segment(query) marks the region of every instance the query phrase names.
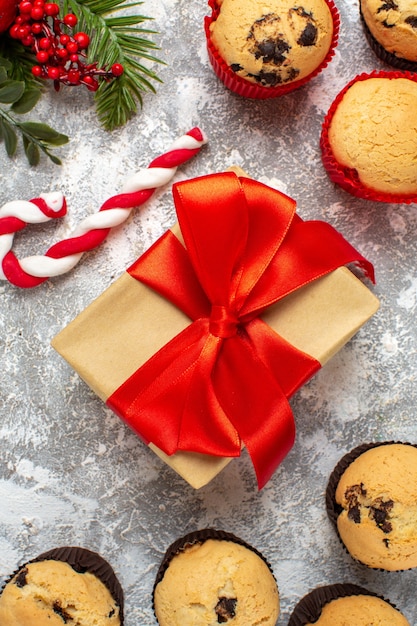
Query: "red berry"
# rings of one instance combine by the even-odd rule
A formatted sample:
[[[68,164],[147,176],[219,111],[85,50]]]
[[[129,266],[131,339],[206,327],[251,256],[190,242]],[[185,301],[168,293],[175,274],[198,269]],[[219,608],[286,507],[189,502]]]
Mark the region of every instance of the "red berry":
[[[19,26],[17,32],[17,38],[22,39],[30,35],[31,31],[31,28],[27,25],[24,26],[20,25]]]
[[[35,38],[31,35],[30,35],[21,39],[21,42],[23,46],[30,47],[35,43]]]
[[[70,40],[70,36],[66,34],[61,34],[59,38],[60,43],[65,46],[69,41]]]
[[[18,24],[14,24],[10,29],[9,32],[10,36],[14,39],[20,39],[19,31],[20,27]]]
[[[59,13],[59,6],[55,3],[46,3],[44,6],[45,14],[48,16],[52,17],[56,17]]]
[[[116,63],[112,65],[111,70],[113,75],[117,77],[122,75],[124,71],[124,69],[122,65],[118,63]]]
[[[43,7],[39,6],[33,6],[33,7],[30,14],[32,19],[36,21],[41,20],[44,16],[44,11]]]
[[[36,77],[41,77],[43,72],[42,67],[36,65],[32,67],[32,74]]]
[[[43,27],[42,23],[36,22],[32,24],[31,29],[31,30],[34,35],[38,35],[42,33],[43,29]]]
[[[39,47],[44,50],[48,50],[51,46],[51,42],[50,38],[46,37],[44,37],[39,40]]]
[[[67,59],[69,55],[67,50],[65,49],[67,48],[60,48],[56,51],[56,55],[62,60],[66,60]]]
[[[79,54],[74,53],[76,54],[71,54],[69,57],[70,62],[73,63],[78,63],[79,60],[78,55]]]
[[[19,7],[20,13],[30,13],[32,9],[32,3],[26,0],[21,0],[23,1],[19,3]]]
[[[43,64],[47,62],[49,58],[49,53],[46,51],[40,50],[36,55],[36,59],[41,63]]]
[[[78,45],[76,41],[69,41],[66,46],[66,48],[70,54],[73,54],[77,52],[78,50]]]
[[[68,75],[68,80],[71,84],[76,85],[80,84],[81,73],[77,70],[76,70],[72,69],[74,70],[69,70]]]
[[[77,24],[78,20],[76,16],[76,15],[70,13],[70,14],[65,15],[63,19],[64,24],[70,27],[74,27]]]
[[[48,78],[55,80],[59,79],[61,73],[59,68],[54,66],[49,66],[47,69]]]
[[[79,49],[86,49],[88,46],[90,42],[90,38],[86,33],[82,32],[77,32],[74,36],[75,41],[78,43]]]
[[[100,84],[91,76],[88,75],[84,77],[82,82],[87,86],[88,90],[96,92]]]

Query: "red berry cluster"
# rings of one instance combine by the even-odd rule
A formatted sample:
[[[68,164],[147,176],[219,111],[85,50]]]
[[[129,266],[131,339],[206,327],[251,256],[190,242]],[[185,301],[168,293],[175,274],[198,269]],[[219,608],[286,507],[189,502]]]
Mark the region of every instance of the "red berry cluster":
[[[114,63],[110,69],[98,68],[96,63],[87,64],[85,60],[87,56],[86,52],[90,42],[88,34],[81,32],[71,34],[78,21],[75,14],[69,13],[60,19],[60,8],[58,4],[41,0],[22,0],[18,6],[18,14],[9,32],[12,38],[20,40],[23,45],[30,48],[35,54],[38,64],[31,69],[35,77],[54,80],[55,89],[59,90],[61,84],[74,86],[82,84],[92,91],[96,91],[99,86],[98,78],[109,80],[122,74],[124,70],[122,64]]]

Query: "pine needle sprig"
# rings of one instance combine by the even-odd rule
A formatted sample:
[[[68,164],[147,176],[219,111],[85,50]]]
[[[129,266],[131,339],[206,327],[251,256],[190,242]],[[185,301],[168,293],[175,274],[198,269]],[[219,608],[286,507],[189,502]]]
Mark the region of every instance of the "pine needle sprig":
[[[154,55],[159,48],[148,36],[156,34],[156,31],[143,27],[144,23],[152,19],[139,14],[127,15],[124,11],[140,6],[144,2],[135,2],[127,4],[122,0],[64,0],[64,11],[73,11],[78,17],[77,30],[87,32],[91,38],[88,53],[88,62],[97,63],[99,67],[111,67],[115,62],[124,66],[124,73],[115,80],[108,82],[102,81],[94,97],[99,120],[105,129],[110,131],[125,124],[137,111],[138,107],[142,107],[144,92],[156,92],[153,82],[162,82],[153,69],[142,62],[143,59],[152,63],[164,63]],[[114,14],[123,9],[123,16]]]

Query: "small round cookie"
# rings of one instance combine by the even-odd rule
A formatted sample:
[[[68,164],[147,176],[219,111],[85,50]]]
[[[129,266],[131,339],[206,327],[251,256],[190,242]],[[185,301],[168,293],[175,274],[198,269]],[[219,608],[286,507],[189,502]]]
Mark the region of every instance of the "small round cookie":
[[[167,551],[157,574],[153,595],[154,611],[160,626],[215,626],[220,623],[229,624],[233,626],[253,626],[261,623],[265,626],[275,626],[279,615],[279,595],[275,579],[268,564],[259,552],[233,535],[225,532],[208,529],[189,534],[173,543]]]
[[[342,458],[335,468],[330,477],[326,493],[326,504],[329,517],[334,524],[341,540],[346,549],[353,558],[371,568],[393,571],[405,570],[417,567],[417,446],[405,443],[386,442],[359,446]]]
[[[338,184],[353,195],[370,200],[389,202],[411,203],[417,199],[417,126],[415,122],[417,105],[417,76],[411,73],[387,72],[374,72],[357,76],[341,91],[332,104],[324,120],[320,142],[323,163],[332,181]]]
[[[350,584],[335,584],[316,588],[304,597],[296,606],[288,622],[288,626],[345,626],[349,624],[356,626],[411,626],[406,618],[389,602],[364,588]]]
[[[78,626],[123,626],[123,593],[112,569],[108,563],[97,554],[82,548],[66,547],[55,549],[38,557],[21,567],[4,586],[0,596],[0,624],[6,626],[61,626],[65,624]]]
[[[383,61],[396,68],[411,71],[417,71],[417,0],[360,0],[360,11],[366,36],[376,55]]]
[[[210,58],[213,64],[213,54],[223,65],[223,71],[217,71],[217,62],[213,66],[216,72],[229,88],[241,95],[258,98],[271,97],[285,93],[303,84],[325,67],[333,54],[337,41],[339,22],[339,16],[333,3],[322,0],[251,0],[217,0],[214,4],[213,16],[206,30]]]

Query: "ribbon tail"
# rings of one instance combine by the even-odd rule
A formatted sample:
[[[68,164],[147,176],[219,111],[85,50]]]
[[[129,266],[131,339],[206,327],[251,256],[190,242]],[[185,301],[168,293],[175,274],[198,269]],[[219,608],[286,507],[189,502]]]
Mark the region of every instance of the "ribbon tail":
[[[222,354],[214,371],[214,386],[221,405],[244,442],[252,461],[260,490],[266,484],[294,444],[296,428],[293,415],[288,398],[321,367],[317,360],[292,346],[260,320],[256,319],[246,327],[248,334],[241,332],[235,337],[231,338],[223,345]]]

